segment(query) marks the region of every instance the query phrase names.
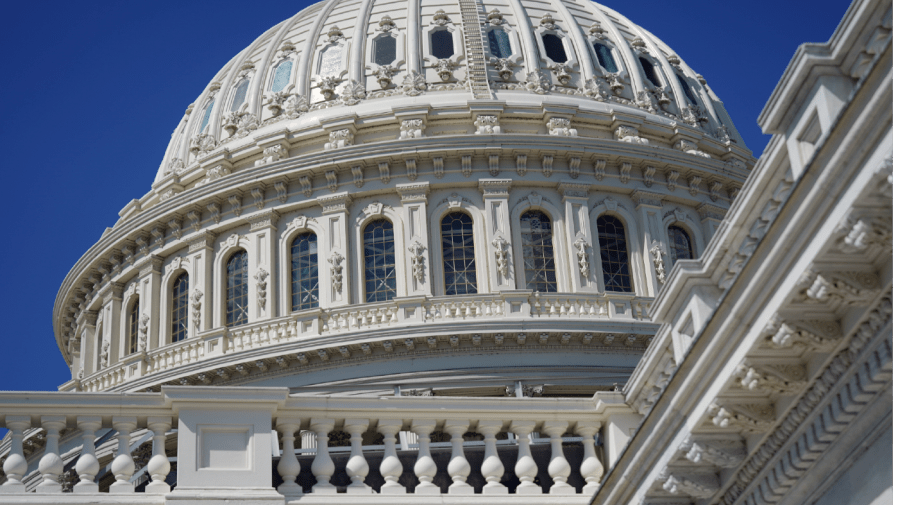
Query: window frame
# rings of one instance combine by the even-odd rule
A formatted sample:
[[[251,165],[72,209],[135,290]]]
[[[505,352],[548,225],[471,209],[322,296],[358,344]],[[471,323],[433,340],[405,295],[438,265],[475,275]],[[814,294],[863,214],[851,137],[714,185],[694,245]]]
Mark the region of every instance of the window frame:
[[[641,258],[633,246],[638,243],[637,231],[634,227],[635,218],[626,215],[617,203],[609,205],[610,198],[606,198],[606,204],[597,206],[590,214],[590,223],[593,240],[594,253],[593,257],[595,262],[593,269],[596,273],[597,286],[600,293],[621,295],[625,296],[630,295],[640,296],[647,291],[645,273],[639,262]],[[597,224],[599,218],[606,215],[617,219],[622,225],[626,242],[629,273],[630,277],[631,291],[611,291],[606,288],[605,272],[602,261],[602,251]]]
[[[547,54],[543,40],[543,35],[556,35],[561,41],[568,59],[563,64],[571,68],[571,76],[570,81],[567,85],[563,85],[555,76],[553,72],[550,72],[553,84],[563,86],[572,87],[576,87],[575,83],[580,80],[580,76],[579,63],[575,46],[568,35],[559,25],[564,22],[560,20],[555,20],[555,24],[556,28],[552,29],[547,28],[541,24],[534,27],[535,41],[539,52],[539,56],[543,64],[543,68],[549,69],[552,65],[559,64],[552,59]]]
[[[427,82],[444,82],[436,74],[436,67],[441,59],[432,55],[431,34],[437,31],[449,31],[453,39],[453,47],[454,53],[447,59],[457,66],[453,70],[453,77],[455,77],[455,73],[462,70],[458,65],[464,57],[464,46],[461,29],[451,19],[444,24],[438,24],[432,21],[429,25],[422,27],[422,54]],[[461,17],[457,14],[451,14],[450,16]]]
[[[167,322],[166,343],[172,344],[186,340],[192,337],[191,333],[190,292],[190,275],[185,269],[177,269],[171,273],[168,283],[167,296],[168,303],[166,312],[168,315]],[[175,340],[175,334],[174,327],[175,319],[176,287],[179,281],[183,276],[187,276],[187,287],[184,294],[185,322],[185,334],[183,339]]]
[[[360,303],[381,303],[388,302],[402,296],[400,292],[400,286],[405,284],[399,281],[405,277],[400,276],[400,270],[399,266],[404,259],[400,253],[401,245],[396,244],[401,241],[401,229],[396,226],[395,220],[385,216],[381,216],[368,219],[360,226],[360,237],[359,258],[361,262],[360,276],[361,284],[361,289],[359,292]],[[368,280],[365,263],[365,252],[366,242],[364,236],[368,226],[377,221],[385,221],[391,224],[393,235],[392,239],[393,245],[393,268],[395,283],[393,296],[383,300],[368,301],[368,297],[367,282]],[[397,235],[400,235],[399,240],[397,240]]]
[[[518,242],[517,250],[515,255],[519,265],[518,269],[519,273],[517,277],[520,279],[520,289],[530,289],[527,285],[527,278],[524,254],[524,239],[523,241],[524,231],[521,224],[523,216],[529,212],[537,212],[542,214],[549,220],[549,228],[551,235],[552,257],[552,261],[555,273],[555,291],[542,291],[532,290],[544,294],[554,294],[567,291],[565,284],[562,280],[563,276],[560,267],[560,257],[558,253],[558,246],[556,224],[555,220],[550,212],[540,206],[531,206],[521,211],[515,213],[517,226],[516,235]]]
[[[664,228],[667,233],[667,249],[671,267],[673,267],[679,259],[683,259],[692,260],[698,257],[696,254],[697,249],[693,238],[688,228],[676,222],[674,222],[669,224]],[[676,258],[674,255],[673,245],[670,241],[670,232],[671,228],[675,228],[681,231],[685,236],[688,242],[690,256],[687,258]]]
[[[251,258],[248,249],[244,247],[237,247],[227,253],[222,263],[222,281],[221,286],[223,294],[222,301],[222,325],[229,328],[236,328],[253,322],[253,318],[250,317],[250,308],[252,303],[252,299],[249,287],[251,278],[250,271]],[[228,292],[229,288],[228,283],[228,265],[233,258],[240,253],[246,254],[247,258],[247,265],[246,270],[247,280],[245,284],[246,288],[246,305],[245,309],[246,315],[246,321],[239,324],[231,324],[228,320],[228,312],[227,307],[229,299]]]
[[[441,293],[446,296],[458,296],[473,295],[479,293],[481,289],[480,277],[478,269],[478,261],[479,253],[477,231],[477,223],[475,217],[469,212],[460,208],[451,208],[442,213],[437,222],[439,233],[436,234],[439,242],[439,256],[441,280]],[[474,285],[475,289],[473,293],[458,293],[452,294],[448,293],[448,288],[446,284],[446,264],[442,225],[443,221],[452,214],[459,214],[466,215],[471,221],[471,235],[473,254]]]
[[[289,277],[284,284],[287,285],[287,292],[288,300],[286,301],[287,309],[284,313],[292,313],[307,310],[317,309],[322,307],[322,296],[325,290],[322,287],[322,270],[321,266],[322,250],[322,243],[319,239],[319,234],[312,230],[307,228],[296,230],[296,232],[290,234],[286,244],[285,258],[287,266],[283,271],[289,273]],[[317,285],[315,289],[317,293],[317,302],[314,306],[303,308],[294,308],[293,301],[294,292],[293,271],[293,245],[300,237],[306,235],[310,235],[315,237],[316,249],[314,263],[316,270],[315,282]]]

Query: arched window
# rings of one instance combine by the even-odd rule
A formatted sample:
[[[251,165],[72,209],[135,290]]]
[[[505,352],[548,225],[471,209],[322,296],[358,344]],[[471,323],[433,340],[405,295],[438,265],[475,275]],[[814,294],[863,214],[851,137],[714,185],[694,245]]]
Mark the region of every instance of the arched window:
[[[552,237],[552,223],[548,216],[539,211],[531,210],[524,213],[520,218],[523,262],[526,288],[539,292],[558,292],[557,284]]]
[[[365,282],[365,299],[367,303],[391,300],[396,296],[396,278],[394,233],[392,223],[384,218],[370,222],[363,231]]]
[[[231,112],[238,111],[245,101],[248,89],[249,83],[249,79],[243,79],[238,85],[235,92],[233,100],[230,109]]]
[[[645,58],[640,57],[639,60],[643,70],[646,76],[652,84],[656,87],[662,87],[660,80],[656,74],[654,65]]]
[[[618,72],[618,68],[612,54],[611,50],[603,44],[595,43],[593,46],[599,62],[602,67],[608,72],[614,73]]]
[[[207,105],[204,110],[201,124],[199,130],[200,133],[205,129],[209,122],[211,114],[215,101],[213,98]]]
[[[668,227],[668,235],[671,255],[674,263],[680,259],[692,259],[694,258],[691,240],[687,232],[679,226],[673,225]]]
[[[226,282],[226,324],[230,327],[242,325],[248,323],[248,256],[246,251],[238,251],[231,256],[227,263]]]
[[[439,59],[445,59],[451,57],[455,52],[452,34],[447,30],[439,30],[431,33],[431,52],[433,56]]]
[[[597,220],[598,240],[600,249],[603,274],[606,291],[621,292],[633,292],[632,287],[627,246],[624,225],[616,218],[609,215],[602,215]]]
[[[135,297],[128,313],[127,323],[128,345],[127,343],[128,354],[136,353],[138,349],[139,331],[139,298]]]
[[[441,222],[441,230],[444,278],[445,282],[445,291],[447,295],[477,294],[476,268],[472,217],[462,212],[453,212],[445,216]]]
[[[676,74],[677,79],[688,101],[693,105],[697,105],[697,101],[695,96],[692,91],[689,85],[681,75]]]
[[[390,65],[396,58],[396,47],[397,45],[396,38],[386,35],[374,39],[373,46],[373,59],[375,64],[382,66]]]
[[[286,60],[278,65],[275,71],[271,86],[271,92],[279,92],[285,88],[289,83],[292,71],[293,64],[292,60]]]
[[[294,311],[314,308],[319,306],[318,263],[317,234],[310,232],[299,234],[293,241],[291,247],[291,265],[292,309]]]
[[[182,272],[175,280],[172,288],[171,321],[171,342],[175,343],[186,339],[188,335],[188,307],[189,285],[189,277],[186,272]]]
[[[548,57],[557,63],[565,63],[568,59],[562,40],[557,36],[553,34],[544,34],[542,37],[545,50]]]
[[[492,55],[498,58],[508,58],[512,53],[508,34],[503,30],[499,29],[490,30],[487,35],[490,51]]]

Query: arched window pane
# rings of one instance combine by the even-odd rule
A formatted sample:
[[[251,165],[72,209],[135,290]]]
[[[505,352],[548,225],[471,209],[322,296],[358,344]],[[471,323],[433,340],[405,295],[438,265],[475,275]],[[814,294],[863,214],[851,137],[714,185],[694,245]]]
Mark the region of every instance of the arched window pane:
[[[245,101],[249,83],[249,79],[245,79],[241,81],[237,88],[230,108],[231,112],[238,111]]]
[[[624,227],[618,219],[609,215],[604,215],[599,217],[597,221],[598,239],[601,255],[602,267],[606,291],[623,292],[632,292],[628,253]]]
[[[291,275],[292,297],[292,310],[295,311],[319,307],[318,263],[317,235],[310,232],[299,234],[293,241],[291,248]]]
[[[132,354],[137,352],[138,348],[139,314],[139,298],[135,298],[128,313],[127,329],[128,327],[128,353]]]
[[[614,73],[618,71],[618,67],[617,67],[611,51],[608,47],[602,44],[597,43],[593,45],[600,65],[608,72]]]
[[[539,292],[557,292],[557,285],[552,236],[552,227],[551,220],[542,212],[532,210],[524,213],[520,219],[521,228],[522,250],[526,288]]]
[[[279,92],[286,87],[290,80],[293,64],[292,59],[279,64],[275,72],[272,82],[271,91],[275,92]]]
[[[656,87],[662,87],[661,83],[655,71],[654,65],[650,62],[644,58],[640,57],[639,60],[644,72],[646,76],[652,84]]]
[[[447,295],[477,294],[475,254],[472,218],[467,213],[456,212],[446,215],[441,222],[441,230],[445,291]]]
[[[366,226],[363,234],[365,273],[365,287],[366,303],[391,300],[396,296],[395,252],[393,226],[390,221],[381,219],[371,222]]]
[[[199,131],[201,132],[205,129],[209,122],[211,114],[214,104],[214,99],[209,102],[204,111],[202,120]]]
[[[186,339],[188,335],[188,309],[189,277],[186,272],[178,276],[173,285],[172,293],[171,332],[171,339],[172,343],[181,341]]]
[[[239,251],[231,256],[227,263],[227,270],[226,275],[227,279],[226,294],[226,323],[229,327],[242,325],[248,323],[248,257],[246,251]]]
[[[490,51],[493,55],[499,58],[507,58],[511,56],[512,52],[508,35],[504,30],[495,29],[488,32],[488,39]]]
[[[563,43],[558,36],[551,34],[544,34],[542,37],[545,50],[548,57],[557,63],[565,63],[568,59]]]
[[[681,75],[677,74],[676,76],[681,87],[685,95],[689,102],[693,105],[697,105],[697,101],[695,96],[692,91],[689,85]]]
[[[382,36],[375,39],[373,44],[374,58],[374,62],[378,65],[384,66],[393,62],[396,58],[396,39],[391,36]]]
[[[338,75],[342,70],[342,64],[343,48],[338,45],[331,45],[324,50],[320,55],[319,68],[319,75],[323,77],[334,76]]]
[[[445,59],[450,57],[455,53],[452,35],[448,30],[439,30],[431,34],[431,51],[433,56],[440,59]]]
[[[686,231],[682,228],[675,225],[668,226],[668,235],[671,255],[674,263],[680,259],[692,259],[694,258],[692,246],[690,238]]]

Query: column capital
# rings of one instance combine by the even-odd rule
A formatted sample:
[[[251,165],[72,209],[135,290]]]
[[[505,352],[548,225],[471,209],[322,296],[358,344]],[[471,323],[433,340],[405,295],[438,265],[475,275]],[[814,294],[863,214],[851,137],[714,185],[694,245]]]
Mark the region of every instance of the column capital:
[[[587,198],[590,185],[585,183],[560,182],[557,186],[558,191],[565,200],[569,198]]]
[[[335,194],[317,197],[317,201],[322,208],[323,214],[341,213],[339,212],[347,213],[349,205],[352,203],[352,198],[348,192],[341,192]]]
[[[266,228],[274,228],[280,216],[279,216],[278,212],[272,209],[266,209],[248,216],[244,219],[250,226],[250,231],[255,231]]]
[[[429,182],[422,182],[420,183],[416,183],[400,184],[396,185],[396,191],[400,196],[402,203],[426,202],[430,191],[430,186]]]
[[[512,185],[512,179],[480,179],[478,186],[483,194],[484,199],[491,198],[503,198],[507,199],[509,195],[508,191]]]
[[[150,255],[138,264],[139,274],[140,279],[152,273],[158,274],[162,274],[162,267],[164,259],[160,256],[154,255]]]
[[[727,209],[706,203],[702,203],[696,207],[696,208],[702,221],[709,219],[718,221],[722,221],[727,213]]]
[[[650,191],[636,190],[631,193],[631,197],[635,203],[637,207],[644,206],[650,206],[660,208],[662,207],[662,202],[664,195]]]
[[[188,242],[188,253],[190,254],[203,249],[212,250],[216,236],[214,233],[207,231],[202,231]]]

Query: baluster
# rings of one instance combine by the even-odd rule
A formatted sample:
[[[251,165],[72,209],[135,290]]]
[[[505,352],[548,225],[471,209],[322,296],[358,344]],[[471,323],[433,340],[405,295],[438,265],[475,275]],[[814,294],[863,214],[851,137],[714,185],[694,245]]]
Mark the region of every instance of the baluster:
[[[385,482],[381,487],[380,494],[406,494],[406,488],[397,482],[403,471],[402,465],[396,454],[396,435],[400,430],[402,426],[402,421],[398,420],[378,420],[377,431],[384,436],[384,445],[385,447],[383,459],[379,468],[381,474],[384,478]]]
[[[430,435],[434,430],[436,424],[436,420],[413,420],[412,425],[412,430],[418,437],[418,454],[416,462],[414,466],[414,472],[420,481],[415,490],[415,494],[440,494],[440,488],[431,482],[437,471],[437,466],[430,453]]]
[[[150,494],[166,494],[171,491],[171,487],[165,481],[171,469],[171,465],[165,452],[166,434],[170,430],[172,423],[171,417],[149,417],[147,421],[147,428],[153,432],[152,458],[147,462],[147,473],[152,477],[152,482],[148,484],[145,489],[145,493]]]
[[[390,312],[390,323],[397,323],[398,321],[398,307],[392,307],[389,312]]]
[[[484,315],[486,317],[491,317],[493,314],[492,306],[494,302],[490,299],[483,301],[483,305],[485,306]]]
[[[529,421],[513,421],[511,427],[511,431],[517,436],[518,450],[518,455],[514,470],[521,482],[516,489],[516,494],[542,494],[542,488],[533,482],[538,472],[538,468],[536,463],[532,456],[530,446],[530,435],[534,430],[535,426],[535,422]]]
[[[561,435],[568,429],[568,423],[565,421],[548,421],[544,423],[542,431],[550,435],[551,451],[551,457],[548,470],[554,482],[550,490],[550,494],[575,494],[575,489],[567,483],[567,479],[570,474],[571,468],[563,453],[562,446]]]
[[[3,465],[3,470],[7,478],[6,482],[0,485],[0,494],[17,493],[23,493],[27,490],[21,480],[28,471],[28,463],[24,456],[23,446],[24,430],[31,428],[31,420],[30,416],[13,415],[7,415],[5,420],[6,426],[11,432],[11,446],[10,451]]]
[[[99,485],[93,481],[100,469],[99,462],[95,454],[95,448],[96,430],[100,429],[102,425],[102,418],[98,416],[78,416],[77,421],[78,428],[82,433],[82,445],[81,454],[78,459],[75,466],[75,471],[80,480],[73,488],[73,493],[99,493]]]
[[[465,313],[466,318],[470,318],[474,315],[474,311],[472,309],[472,304],[473,306],[475,302],[469,301],[465,303],[466,312]]]
[[[508,488],[499,482],[504,474],[504,466],[498,456],[496,445],[496,435],[502,428],[502,421],[491,420],[478,422],[478,432],[484,436],[485,449],[483,462],[481,468],[481,472],[487,482],[483,487],[482,494],[508,494]]]
[[[367,419],[346,419],[344,422],[344,430],[351,435],[351,450],[350,457],[346,465],[346,473],[353,482],[347,488],[346,492],[350,494],[372,494],[373,490],[363,482],[369,471],[369,466],[363,454],[362,447],[362,434],[367,430],[369,423]]]
[[[284,482],[278,487],[278,491],[286,496],[298,496],[303,494],[303,488],[296,483],[296,479],[301,470],[301,466],[296,456],[294,444],[295,434],[300,427],[301,420],[293,418],[278,418],[276,428],[281,433],[283,442],[283,449],[277,469]]]
[[[454,483],[448,487],[448,494],[453,494],[474,495],[474,489],[471,485],[467,484],[466,480],[470,473],[471,467],[464,454],[463,447],[463,434],[468,431],[470,424],[469,420],[447,420],[443,429],[451,435],[452,453],[447,470]]]
[[[131,433],[137,426],[137,417],[123,417],[115,416],[112,421],[113,427],[117,431],[118,447],[117,454],[112,463],[111,470],[117,480],[109,487],[109,492],[117,494],[122,493],[134,493],[134,484],[129,481],[135,470],[135,465],[130,452],[130,443]]]
[[[58,479],[64,470],[64,464],[59,454],[59,448],[58,443],[59,435],[59,431],[66,427],[66,421],[65,416],[41,416],[41,424],[46,432],[46,443],[43,456],[40,460],[38,468],[42,476],[42,482],[36,487],[36,492],[41,493],[61,493],[62,489]]]
[[[317,482],[313,487],[313,493],[319,493],[336,494],[337,490],[329,481],[335,470],[335,466],[329,454],[328,445],[328,433],[334,429],[334,419],[312,419],[310,426],[312,430],[317,434],[317,451],[311,467],[313,475],[317,478]]]
[[[474,317],[479,318],[483,316],[483,309],[482,311],[483,301],[481,300],[476,300],[472,301],[472,303],[473,308],[474,312]]]
[[[584,458],[580,468],[580,472],[586,482],[582,492],[585,495],[590,495],[599,489],[599,484],[604,472],[604,468],[596,453],[594,437],[601,427],[601,422],[578,422],[575,431],[579,436],[583,437]]]

